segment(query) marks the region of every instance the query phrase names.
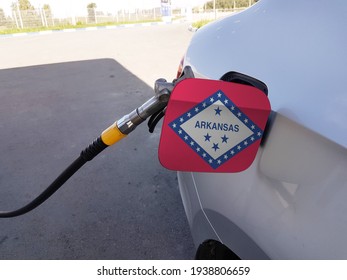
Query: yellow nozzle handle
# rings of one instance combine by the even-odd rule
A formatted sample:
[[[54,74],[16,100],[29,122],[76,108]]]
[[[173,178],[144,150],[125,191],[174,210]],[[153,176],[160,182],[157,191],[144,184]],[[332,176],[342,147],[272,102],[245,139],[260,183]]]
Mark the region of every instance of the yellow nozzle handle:
[[[116,122],[110,126],[105,130],[102,132],[101,137],[103,143],[109,146],[113,145],[114,144],[126,136],[128,135],[122,133],[119,129],[117,125],[117,122]]]

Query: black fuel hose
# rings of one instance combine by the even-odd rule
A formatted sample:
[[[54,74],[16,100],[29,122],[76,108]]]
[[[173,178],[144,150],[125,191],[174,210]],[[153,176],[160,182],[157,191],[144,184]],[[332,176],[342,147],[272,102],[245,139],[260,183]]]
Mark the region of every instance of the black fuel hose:
[[[52,195],[74,174],[87,162],[91,160],[107,147],[116,143],[125,137],[149,117],[153,115],[155,116],[150,120],[150,130],[154,129],[154,128],[158,122],[164,115],[169,96],[176,82],[174,83],[169,83],[162,79],[156,80],[155,91],[155,96],[151,98],[139,107],[129,113],[114,123],[101,133],[101,136],[94,141],[94,142],[81,152],[79,157],[69,166],[38,196],[29,203],[21,208],[13,211],[0,211],[0,218],[10,218],[22,215],[34,209],[40,205]],[[185,68],[186,70],[182,73],[190,73],[189,77],[194,77],[190,68]],[[186,76],[182,75],[179,81],[184,79],[187,75]]]
[[[70,178],[86,163],[91,160],[101,152],[108,146],[102,140],[101,137],[97,139],[79,154],[81,155],[57,177],[42,193],[29,203],[21,208],[17,209],[17,210],[5,212],[6,211],[0,211],[0,218],[10,218],[22,215],[34,209],[40,205],[45,201],[52,195]]]

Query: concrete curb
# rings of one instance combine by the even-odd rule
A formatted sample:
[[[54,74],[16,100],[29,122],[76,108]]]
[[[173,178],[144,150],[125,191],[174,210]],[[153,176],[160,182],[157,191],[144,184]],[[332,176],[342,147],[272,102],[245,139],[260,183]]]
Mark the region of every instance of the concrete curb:
[[[124,24],[118,25],[100,26],[92,27],[64,29],[58,30],[49,30],[34,32],[12,33],[14,34],[0,34],[0,38],[9,37],[21,37],[25,36],[42,35],[46,35],[56,33],[68,33],[84,31],[107,30],[126,28],[139,27],[145,27],[161,25],[167,25],[176,23],[180,23],[183,21],[175,21],[171,22],[156,22],[142,23]]]

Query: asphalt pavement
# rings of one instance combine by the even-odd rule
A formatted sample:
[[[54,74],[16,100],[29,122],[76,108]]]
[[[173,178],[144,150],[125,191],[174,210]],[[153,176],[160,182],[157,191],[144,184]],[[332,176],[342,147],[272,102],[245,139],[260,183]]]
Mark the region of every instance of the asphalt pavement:
[[[127,29],[87,31],[28,36],[17,38],[0,38],[0,210],[13,210],[27,203],[47,187],[56,176],[79,155],[80,151],[88,145],[109,125],[123,115],[129,112],[153,95],[152,85],[157,77],[173,78],[180,59],[192,35],[188,30],[188,24],[175,24],[166,26],[135,27]],[[157,152],[160,134],[160,127],[152,134],[148,133],[145,123],[125,139],[104,151],[92,161],[88,163],[46,202],[28,214],[16,218],[0,220],[0,259],[193,259],[195,251],[178,189],[176,174],[161,167],[158,161]]]

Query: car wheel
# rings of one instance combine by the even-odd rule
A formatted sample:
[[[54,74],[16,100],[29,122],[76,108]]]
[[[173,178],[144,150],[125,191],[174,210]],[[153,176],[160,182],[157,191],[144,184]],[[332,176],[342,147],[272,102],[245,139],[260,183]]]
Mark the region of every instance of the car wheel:
[[[215,240],[210,239],[205,241],[201,243],[197,250],[195,257],[196,260],[228,260],[239,260],[240,258],[232,251],[226,246],[220,242]]]

